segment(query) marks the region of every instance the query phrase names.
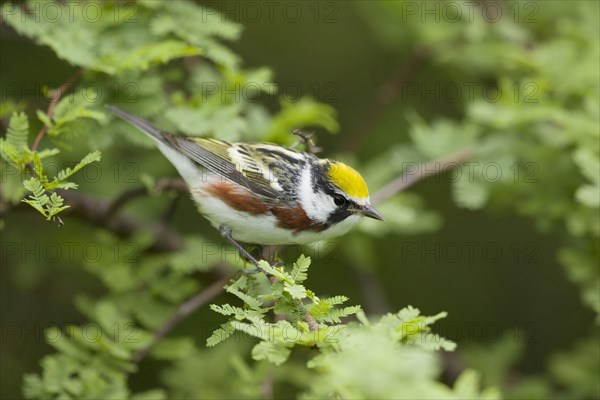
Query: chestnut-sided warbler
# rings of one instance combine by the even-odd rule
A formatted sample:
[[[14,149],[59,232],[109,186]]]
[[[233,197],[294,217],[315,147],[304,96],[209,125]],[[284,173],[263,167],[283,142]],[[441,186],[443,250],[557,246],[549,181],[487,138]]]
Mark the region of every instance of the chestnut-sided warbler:
[[[200,211],[226,238],[253,244],[306,244],[346,234],[364,216],[382,220],[382,216],[371,206],[367,185],[359,173],[345,164],[338,161],[318,158],[311,154],[295,151],[278,145],[262,143],[230,143],[215,139],[175,136],[161,130],[149,122],[122,109],[107,105],[112,112],[149,136],[155,141],[159,149],[174,166],[190,188],[190,192]]]

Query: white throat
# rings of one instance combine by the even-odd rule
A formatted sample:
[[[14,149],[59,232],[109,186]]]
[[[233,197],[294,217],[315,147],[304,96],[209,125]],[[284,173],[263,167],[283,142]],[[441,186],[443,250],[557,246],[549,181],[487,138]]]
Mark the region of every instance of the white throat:
[[[300,204],[310,219],[323,223],[327,222],[328,217],[336,208],[330,196],[319,190],[315,191],[313,187],[312,170],[310,163],[307,163],[304,167],[301,173],[299,189],[298,195]]]

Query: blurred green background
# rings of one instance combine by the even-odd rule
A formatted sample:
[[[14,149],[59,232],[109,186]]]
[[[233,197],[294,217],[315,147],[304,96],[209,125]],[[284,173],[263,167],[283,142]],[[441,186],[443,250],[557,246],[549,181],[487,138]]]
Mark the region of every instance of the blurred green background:
[[[566,36],[554,48],[556,64],[564,63],[562,80],[576,79],[578,62],[566,63],[567,52],[562,46],[572,45],[577,56],[594,58],[581,52],[586,39],[597,49],[598,38],[585,38],[585,31],[572,33],[578,23],[598,33],[598,4],[594,1],[484,2],[498,5],[510,23],[496,23],[491,33],[478,22],[449,22],[455,2],[304,2],[276,3],[272,16],[264,2],[253,3],[260,14],[255,20],[254,8],[248,2],[206,2],[243,26],[242,38],[227,45],[241,57],[245,68],[271,67],[279,91],[295,101],[297,93],[330,105],[337,113],[340,134],[330,135],[316,127],[321,156],[346,158],[359,167],[411,142],[410,132],[419,119],[427,125],[442,119],[453,121],[469,120],[469,108],[481,100],[481,87],[503,76],[519,76],[521,65],[508,57],[512,46],[536,48]],[[458,351],[443,364],[450,382],[457,371],[469,365],[483,370],[489,384],[496,384],[492,365],[508,358],[510,382],[503,378],[501,385],[509,389],[513,382],[545,374],[553,354],[571,351],[576,341],[598,337],[595,312],[581,301],[581,291],[557,257],[557,250],[574,239],[556,218],[548,225],[518,202],[553,187],[558,179],[569,180],[546,169],[544,158],[515,147],[519,163],[534,162],[540,169],[524,191],[496,192],[487,206],[472,210],[455,205],[450,174],[429,178],[406,190],[420,196],[420,208],[436,213],[435,222],[414,219],[414,233],[409,226],[370,239],[363,260],[349,249],[366,240],[364,231],[339,239],[340,247],[327,257],[315,257],[308,284],[321,295],[344,293],[371,315],[394,311],[410,304],[430,314],[448,310],[449,316],[437,325],[436,332],[458,343]],[[39,358],[54,351],[41,338],[44,327],[87,322],[72,303],[77,294],[101,295],[105,289],[82,265],[82,245],[98,241],[96,229],[66,214],[64,227],[45,221],[21,205],[2,215],[1,307],[2,325],[2,398],[21,398],[21,375],[39,371]],[[72,75],[76,68],[57,58],[49,48],[40,46],[1,23],[1,61],[2,101],[23,102],[29,115],[47,106],[47,100],[31,92],[45,85],[56,86]],[[138,147],[120,138],[104,149],[99,182],[80,180],[81,190],[107,199],[142,182],[143,174],[173,178],[177,174],[155,149]],[[217,233],[196,212],[190,200],[179,198],[171,225],[184,234],[198,233],[220,244]],[[192,334],[202,346],[210,331],[204,327],[223,321],[206,307],[183,322],[172,335]],[[538,81],[533,67],[518,78],[541,86],[536,108],[553,101],[553,106],[569,108],[589,96],[581,91],[566,98],[545,96],[555,83]],[[138,199],[125,210],[151,220],[159,218],[171,202],[169,194]],[[148,360],[130,380],[134,390],[158,378],[159,363]],[[515,142],[531,142],[534,147],[553,146],[527,137],[528,121],[521,120],[506,129],[523,128]],[[262,96],[260,100],[274,113],[280,108],[276,98]],[[597,70],[580,72],[596,82],[590,89],[598,95]],[[443,92],[457,86],[462,95],[459,101]],[[69,257],[64,243],[80,243]],[[478,83],[472,99],[467,92],[468,84]],[[597,237],[591,241],[592,254],[599,254]],[[567,182],[572,197],[577,184]],[[561,392],[559,380],[550,386]],[[516,105],[526,110],[531,105],[522,103]],[[57,242],[60,255],[52,255]],[[298,249],[289,252],[295,256],[304,250]],[[8,121],[3,113],[3,132]],[[549,204],[559,198],[545,197]],[[290,18],[298,9],[302,16]],[[378,181],[372,192],[384,185]],[[593,398],[589,391],[580,397]],[[14,93],[13,82],[21,91]]]

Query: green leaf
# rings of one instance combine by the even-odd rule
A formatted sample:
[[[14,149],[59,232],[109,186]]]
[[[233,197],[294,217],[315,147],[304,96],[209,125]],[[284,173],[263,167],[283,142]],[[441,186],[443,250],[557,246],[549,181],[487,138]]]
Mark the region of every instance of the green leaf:
[[[479,387],[480,385],[480,374],[472,369],[467,369],[458,377],[454,385],[454,393],[461,398],[476,398],[486,400],[492,400],[501,398],[499,391],[494,388],[489,388],[482,392]]]
[[[5,139],[0,139],[0,155],[5,161],[16,165],[20,170],[24,164],[30,161],[28,156],[30,153],[27,145],[27,141],[29,130],[29,125],[27,116],[23,112],[19,113],[13,112],[9,122],[8,128]]]
[[[212,347],[221,342],[225,340],[233,334],[235,330],[230,323],[223,323],[221,327],[214,331],[211,336],[207,339],[206,343],[208,347]]]
[[[317,103],[314,100],[304,97],[295,102],[285,101],[281,102],[282,108],[280,112],[273,117],[270,128],[266,134],[265,140],[278,143],[290,144],[296,139],[291,133],[293,129],[309,126],[316,126],[321,127],[332,133],[337,133],[339,130],[339,125],[336,119],[336,113],[334,108],[328,105]]]
[[[277,342],[262,341],[253,347],[252,351],[252,355],[253,359],[258,360],[266,360],[276,365],[280,365],[288,359],[291,352],[290,348],[282,344]]]
[[[43,383],[39,376],[35,374],[25,374],[23,377],[23,394],[26,399],[32,399],[43,398],[45,394]]]
[[[455,200],[458,205],[464,208],[473,210],[482,208],[487,202],[489,195],[489,190],[486,184],[477,180],[471,180],[467,175],[461,177],[455,182],[454,182],[452,187],[453,191],[452,193]]]
[[[244,309],[237,307],[232,306],[228,304],[220,305],[222,306],[211,304],[210,307],[212,310],[220,314],[224,315],[229,316],[229,315],[242,316],[242,317],[246,315],[246,311]]]
[[[88,154],[77,164],[72,168],[67,168],[59,172],[55,178],[54,177],[54,182],[58,183],[64,181],[89,164],[93,162],[100,161],[101,159],[101,151],[95,151]]]
[[[351,306],[340,309],[334,309],[324,314],[314,317],[320,322],[341,323],[341,318],[349,316],[357,313],[361,311],[361,307],[357,305],[358,306]]]
[[[300,283],[306,280],[307,276],[307,273],[311,263],[310,257],[306,257],[302,254],[298,259],[293,265],[293,268],[290,274],[292,279],[296,283]]]
[[[109,53],[104,55],[98,60],[104,71],[111,74],[115,74],[120,71],[131,70],[146,70],[154,65],[166,63],[171,60],[177,58],[199,55],[203,53],[201,49],[183,42],[175,40],[166,40],[158,42],[151,43],[141,46],[126,54],[119,52],[111,54]]]
[[[294,299],[302,299],[306,298],[306,288],[302,285],[290,284],[286,282],[284,288],[284,290],[290,294]]]
[[[255,310],[260,310],[262,306],[262,302],[259,300],[245,293],[241,292],[238,288],[240,287],[244,287],[246,283],[246,277],[243,276],[237,280],[234,284],[230,285],[226,288],[226,291],[233,294],[242,300],[250,307]]]
[[[53,355],[44,357],[41,362],[43,370],[43,384],[45,390],[51,393],[58,393],[62,390],[63,386],[73,372],[74,373],[77,369],[77,364],[75,361],[64,355]]]
[[[38,118],[47,128],[51,128],[53,126],[53,122],[52,121],[44,111],[40,110],[36,110],[36,114]]]
[[[68,132],[77,132],[81,130],[78,125],[82,119],[90,119],[98,122],[103,123],[107,120],[106,114],[102,111],[92,110],[91,108],[94,104],[87,99],[91,98],[96,98],[98,93],[87,93],[82,90],[75,93],[71,96],[63,97],[57,104],[52,115],[51,127],[48,130],[48,136],[55,137]],[[97,89],[89,89],[93,92]]]
[[[13,113],[9,122],[8,128],[5,141],[10,145],[14,147],[17,151],[21,151],[28,148],[27,143],[27,139],[29,131],[29,125],[27,116],[23,112],[19,113]]]
[[[64,199],[55,192],[48,196],[45,192],[44,187],[38,178],[31,178],[23,182],[24,188],[33,193],[29,198],[21,200],[30,205],[44,216],[48,220],[50,220],[62,211],[70,207],[69,205],[64,205]]]

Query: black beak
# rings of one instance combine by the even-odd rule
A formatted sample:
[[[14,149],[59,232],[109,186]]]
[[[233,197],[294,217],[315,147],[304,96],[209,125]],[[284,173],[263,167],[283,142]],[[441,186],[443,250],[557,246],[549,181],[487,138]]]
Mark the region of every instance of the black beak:
[[[374,209],[371,205],[367,205],[367,206],[361,208],[357,210],[357,212],[367,217],[375,219],[382,221],[384,221],[384,219],[382,215]]]

